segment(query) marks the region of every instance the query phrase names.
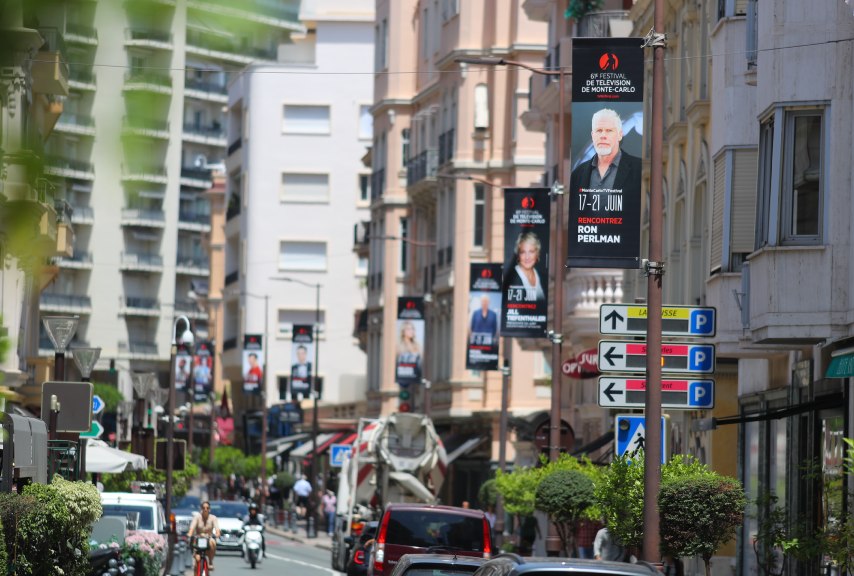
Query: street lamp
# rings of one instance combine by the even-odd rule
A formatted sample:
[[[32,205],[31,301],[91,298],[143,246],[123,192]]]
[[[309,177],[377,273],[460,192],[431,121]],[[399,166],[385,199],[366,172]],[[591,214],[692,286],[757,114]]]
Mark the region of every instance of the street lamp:
[[[312,383],[313,410],[312,415],[312,457],[310,461],[309,477],[313,487],[310,497],[310,510],[307,534],[310,539],[316,537],[316,520],[315,516],[316,504],[316,474],[318,423],[318,394],[317,387],[319,375],[320,319],[320,291],[323,286],[319,283],[310,283],[296,278],[286,277],[269,277],[273,280],[295,283],[314,289],[316,293],[315,314],[315,354]]]
[[[54,378],[58,381],[63,381],[65,377],[65,352],[76,331],[79,319],[79,316],[43,316],[42,321],[47,334],[54,348],[55,352]]]
[[[563,296],[564,270],[563,239],[561,235],[562,222],[564,211],[565,155],[564,151],[565,123],[565,71],[563,67],[553,70],[535,68],[524,63],[497,57],[462,57],[455,59],[456,63],[489,66],[511,66],[524,69],[539,75],[557,77],[559,86],[557,143],[558,141],[558,182],[552,188],[551,194],[556,197],[556,207],[557,219],[553,227],[553,255],[552,267],[554,271],[553,312],[553,327],[549,334],[552,345],[551,373],[552,380],[549,445],[549,461],[557,461],[560,453],[561,405],[561,375]],[[560,545],[556,534],[551,528],[547,540],[547,550],[558,551]]]
[[[193,345],[194,336],[191,330],[190,320],[185,316],[181,315],[176,318],[173,324],[170,354],[170,370],[167,406],[166,447],[167,452],[166,465],[166,491],[165,514],[167,519],[171,518],[174,447],[174,413],[176,400],[175,395],[175,378],[177,353],[179,344],[183,344],[189,347]],[[178,336],[178,324],[183,321],[187,328]]]

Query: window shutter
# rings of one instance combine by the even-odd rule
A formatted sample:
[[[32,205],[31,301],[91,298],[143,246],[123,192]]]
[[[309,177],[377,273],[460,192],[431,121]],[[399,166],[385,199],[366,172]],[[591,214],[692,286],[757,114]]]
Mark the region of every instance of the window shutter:
[[[725,176],[726,153],[722,152],[714,161],[714,183],[712,209],[712,219],[710,253],[710,260],[711,272],[720,269],[722,265],[723,235],[723,210],[725,194]]]
[[[754,248],[754,233],[757,187],[758,153],[756,149],[736,149],[734,153],[732,184],[731,241],[731,253],[751,253]]]
[[[747,9],[747,0],[735,0],[735,15],[737,16],[742,15],[740,16],[746,15]]]

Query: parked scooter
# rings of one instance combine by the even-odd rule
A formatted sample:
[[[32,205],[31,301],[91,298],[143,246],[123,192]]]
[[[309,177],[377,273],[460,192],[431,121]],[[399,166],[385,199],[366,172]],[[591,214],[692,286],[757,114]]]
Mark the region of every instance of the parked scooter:
[[[261,563],[262,557],[262,547],[264,526],[259,524],[245,525],[241,536],[242,542],[242,556],[250,565],[254,569],[256,565]]]

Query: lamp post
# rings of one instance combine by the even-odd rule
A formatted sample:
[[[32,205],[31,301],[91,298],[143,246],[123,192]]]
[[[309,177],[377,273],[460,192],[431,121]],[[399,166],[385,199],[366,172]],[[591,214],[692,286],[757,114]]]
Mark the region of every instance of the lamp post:
[[[65,376],[65,352],[76,331],[79,319],[79,316],[45,316],[41,319],[55,351],[54,378],[58,381],[64,380]]]
[[[565,74],[563,66],[556,70],[538,69],[521,62],[494,57],[465,57],[454,60],[459,63],[488,66],[511,66],[527,70],[535,74],[558,78],[559,89],[557,141],[558,145],[558,181],[552,188],[552,195],[556,197],[556,207],[557,219],[554,224],[552,241],[553,253],[552,268],[554,272],[553,311],[553,327],[549,334],[552,345],[551,372],[552,380],[550,416],[549,461],[557,461],[560,453],[561,405],[561,375],[563,296],[564,272],[564,241],[561,234],[564,206],[563,196],[565,179]],[[552,554],[560,550],[560,542],[553,528],[550,528],[546,549]]]
[[[260,449],[261,457],[261,509],[263,512],[266,501],[267,475],[267,459],[266,455],[267,445],[267,405],[266,396],[269,365],[268,361],[269,355],[269,349],[271,345],[269,334],[269,294],[259,295],[243,292],[242,295],[248,296],[264,300],[264,338],[267,342],[264,346],[264,354],[261,389],[260,391],[262,408],[261,437],[261,445]]]
[[[172,338],[170,352],[170,370],[168,396],[166,414],[167,412],[166,441],[166,484],[165,513],[167,520],[171,519],[174,449],[174,413],[176,400],[175,391],[176,358],[179,344],[192,345],[194,341],[194,336],[191,330],[190,320],[186,316],[180,315],[174,321],[172,331]],[[178,336],[178,324],[183,321],[187,328]]]
[[[318,395],[317,386],[319,375],[320,313],[320,291],[323,286],[319,283],[311,283],[291,277],[271,277],[272,280],[296,283],[314,289],[316,294],[315,305],[315,353],[312,382],[312,393],[313,403],[311,436],[312,440],[312,457],[310,461],[310,480],[313,488],[309,501],[310,510],[307,515],[309,519],[307,534],[310,539],[316,537],[316,511],[317,505],[316,496],[316,474],[318,423]]]

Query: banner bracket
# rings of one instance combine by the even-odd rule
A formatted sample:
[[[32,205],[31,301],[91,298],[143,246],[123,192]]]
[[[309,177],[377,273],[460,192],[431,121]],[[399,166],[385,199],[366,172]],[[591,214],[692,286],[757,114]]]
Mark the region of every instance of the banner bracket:
[[[641,47],[643,48],[650,47],[656,48],[661,47],[666,47],[666,33],[656,33],[653,26],[647,34],[643,39],[644,41]]]
[[[651,261],[647,259],[642,259],[642,267],[644,276],[648,276],[652,275],[657,276],[663,276],[665,272],[665,263],[663,262]]]
[[[549,193],[550,197],[555,197],[564,194],[565,190],[564,186],[560,182],[556,181],[552,184]]]
[[[547,338],[554,344],[561,344],[563,338],[562,334],[556,332],[550,329],[547,334]]]

